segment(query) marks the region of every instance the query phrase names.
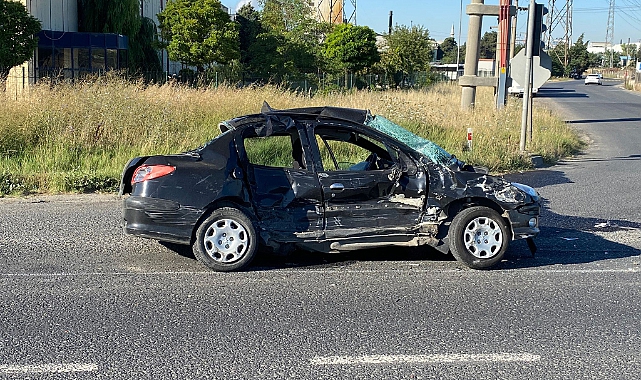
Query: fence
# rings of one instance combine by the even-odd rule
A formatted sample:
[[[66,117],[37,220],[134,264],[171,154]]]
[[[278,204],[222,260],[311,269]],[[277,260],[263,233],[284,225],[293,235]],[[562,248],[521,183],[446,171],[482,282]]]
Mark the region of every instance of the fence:
[[[178,74],[172,75],[165,72],[152,71],[148,72],[110,71],[132,80],[142,80],[148,83],[162,84],[169,83],[181,84],[196,87],[216,87],[223,84],[242,87],[271,84],[312,95],[318,92],[327,92],[360,89],[383,90],[393,88],[419,88],[427,86],[435,82],[451,81],[443,72],[424,72],[390,75],[386,73],[358,75],[352,73],[336,75],[326,73],[308,74],[298,77],[291,77],[267,79],[227,69],[221,68],[221,70],[210,70],[203,73],[199,73],[189,70],[183,70]],[[0,91],[4,88],[7,95],[14,98],[18,98],[22,94],[29,91],[29,85],[37,83],[47,83],[52,86],[61,83],[72,83],[76,81],[105,75],[108,71],[102,70],[33,68],[27,64],[8,70],[0,70]]]

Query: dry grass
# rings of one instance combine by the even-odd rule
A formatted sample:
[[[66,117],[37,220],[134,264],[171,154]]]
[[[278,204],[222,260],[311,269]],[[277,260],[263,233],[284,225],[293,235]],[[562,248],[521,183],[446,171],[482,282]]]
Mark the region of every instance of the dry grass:
[[[131,83],[117,77],[106,76],[92,81],[54,86],[38,85],[19,101],[5,99],[0,114],[0,194],[16,193],[114,190],[123,167],[129,158],[144,154],[180,152],[200,145],[218,134],[218,122],[245,114],[258,113],[263,101],[278,109],[327,105],[369,109],[375,114],[380,114],[437,143],[469,163],[487,166],[496,171],[511,171],[529,168],[529,160],[519,153],[521,103],[511,98],[505,110],[495,111],[491,89],[478,89],[476,110],[470,112],[460,111],[460,87],[443,83],[424,91],[360,92],[309,97],[272,87],[240,88],[223,86],[203,89],[166,85],[160,86]],[[581,149],[580,140],[575,132],[548,111],[537,109],[534,115],[534,140],[529,148],[530,152],[543,155],[549,162]],[[474,150],[465,150],[465,139],[468,126],[474,130]]]

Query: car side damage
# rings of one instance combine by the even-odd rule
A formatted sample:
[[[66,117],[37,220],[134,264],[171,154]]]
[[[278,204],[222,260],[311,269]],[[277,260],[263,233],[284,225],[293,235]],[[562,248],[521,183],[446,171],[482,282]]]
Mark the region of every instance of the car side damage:
[[[207,265],[218,270],[238,267],[227,263],[246,260],[245,254],[229,251],[234,248],[253,256],[251,242],[237,243],[243,236],[252,235],[257,244],[283,251],[293,247],[329,252],[385,246],[409,246],[430,245],[446,253],[452,248],[450,226],[455,225],[463,231],[493,232],[495,236],[490,239],[457,240],[457,246],[469,253],[469,266],[482,268],[499,260],[507,245],[502,242],[518,238],[531,238],[538,234],[539,197],[533,189],[489,175],[486,169],[466,165],[431,141],[422,138],[379,116],[373,116],[366,110],[326,107],[274,110],[265,104],[260,114],[239,117],[220,123],[221,134],[201,147],[182,154],[132,158],[123,171],[121,187],[124,229],[129,234],[192,245]],[[471,208],[476,211],[465,213],[471,220],[456,218],[460,211]],[[225,240],[236,235],[236,242]]]

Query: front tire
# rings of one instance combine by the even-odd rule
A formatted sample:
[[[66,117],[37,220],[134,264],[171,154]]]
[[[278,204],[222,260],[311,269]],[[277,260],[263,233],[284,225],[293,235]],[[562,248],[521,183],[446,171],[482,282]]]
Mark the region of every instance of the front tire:
[[[251,263],[257,251],[257,236],[251,220],[240,210],[230,207],[223,207],[213,211],[199,226],[196,232],[196,238],[193,244],[192,249],[197,260],[215,271],[227,272],[243,269]]]
[[[451,252],[456,259],[472,269],[488,269],[500,261],[504,255],[511,239],[508,226],[503,218],[493,209],[481,206],[475,206],[461,211],[454,217],[448,233]]]

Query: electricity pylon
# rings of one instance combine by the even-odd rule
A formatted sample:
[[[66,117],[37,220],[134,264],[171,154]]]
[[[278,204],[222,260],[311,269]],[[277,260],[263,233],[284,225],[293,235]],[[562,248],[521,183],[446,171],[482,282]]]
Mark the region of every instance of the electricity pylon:
[[[546,23],[548,28],[544,36],[543,40],[545,44],[545,49],[549,51],[553,50],[560,62],[562,62],[565,69],[569,62],[569,50],[572,45],[572,18],[573,0],[549,0],[548,5],[548,11]],[[553,35],[555,31],[562,33],[560,37],[555,39]],[[560,44],[563,44],[563,50],[553,48]]]
[[[614,67],[613,66],[613,58],[614,28],[615,4],[615,0],[610,0],[609,10],[608,21],[606,32],[606,49],[610,48],[610,68]]]

